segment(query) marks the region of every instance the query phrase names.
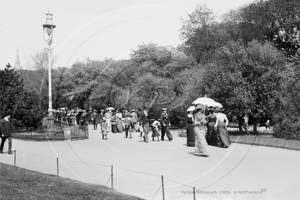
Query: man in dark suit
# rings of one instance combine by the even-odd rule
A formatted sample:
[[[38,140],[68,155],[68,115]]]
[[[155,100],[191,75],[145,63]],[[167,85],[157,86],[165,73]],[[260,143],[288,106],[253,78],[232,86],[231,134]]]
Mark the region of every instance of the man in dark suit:
[[[0,134],[1,138],[0,153],[3,153],[3,149],[6,139],[8,139],[8,154],[12,154],[12,127],[9,119],[11,118],[11,113],[9,112],[5,113],[4,112],[3,119],[0,120]]]
[[[161,118],[160,118],[162,126],[160,127],[162,127],[161,134],[161,139],[163,142],[164,138],[165,134],[166,134],[170,142],[173,138],[171,134],[169,129],[170,123],[170,121],[169,116],[167,112],[167,108],[163,108],[163,113],[161,114]]]
[[[149,109],[145,106],[144,105],[143,112],[140,113],[140,125],[143,129],[144,136],[144,140],[147,144],[149,142],[148,137],[148,133],[150,128],[149,121],[149,115],[148,113]]]

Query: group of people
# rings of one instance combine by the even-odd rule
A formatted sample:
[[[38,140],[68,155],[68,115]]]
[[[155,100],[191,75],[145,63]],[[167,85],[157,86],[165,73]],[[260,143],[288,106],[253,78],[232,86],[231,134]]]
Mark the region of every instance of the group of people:
[[[152,129],[152,140],[154,141],[156,137],[158,141],[162,140],[163,141],[166,135],[170,142],[173,138],[171,134],[169,129],[170,123],[170,119],[166,108],[164,108],[162,113],[160,119],[156,119],[153,121],[150,120],[149,108],[145,107],[144,106],[143,110],[138,110],[132,109],[131,111],[125,110],[122,113],[120,110],[108,109],[105,111],[101,117],[101,125],[102,139],[107,139],[108,133],[121,133],[125,131],[125,138],[132,138],[132,131],[140,132],[140,136],[143,137],[144,142],[149,143],[149,138],[148,134]],[[159,133],[159,128],[161,128],[161,136]]]
[[[209,145],[227,148],[231,143],[227,130],[227,127],[229,122],[226,116],[223,112],[223,108],[214,107],[210,107],[207,109],[202,105],[200,104],[196,106],[194,111],[189,111],[187,115],[186,125],[187,129],[187,146],[195,147],[195,155],[207,156],[209,155],[208,146]]]
[[[95,130],[97,130],[100,124],[100,130],[102,134],[102,139],[107,139],[108,133],[120,133],[125,132],[125,138],[132,138],[132,131],[140,132],[142,138],[143,137],[145,142],[149,141],[148,137],[148,133],[152,130],[152,138],[153,142],[157,137],[157,141],[164,140],[165,136],[166,135],[170,142],[173,138],[169,130],[170,122],[169,114],[167,112],[167,108],[162,108],[162,113],[160,119],[156,118],[154,121],[150,120],[149,108],[145,107],[142,109],[137,110],[133,109],[129,110],[125,109],[116,109],[109,107],[110,108],[100,110],[99,114],[96,109],[89,108],[89,110],[73,109],[69,110],[65,108],[59,109],[53,112],[55,120],[70,125],[74,125],[85,126],[93,124]],[[159,133],[159,129],[161,129],[161,136]]]
[[[170,120],[167,108],[163,108],[161,116],[153,121],[150,120],[149,108],[145,107],[142,110],[138,110],[132,109],[131,111],[125,110],[119,110],[111,109],[101,110],[99,115],[95,109],[90,108],[89,111],[83,110],[72,110],[61,113],[59,112],[55,112],[55,116],[56,120],[60,120],[75,125],[89,125],[93,124],[95,130],[101,131],[102,139],[106,140],[109,133],[120,133],[125,132],[125,138],[132,138],[132,131],[140,132],[140,136],[143,137],[144,142],[149,143],[149,138],[148,134],[152,129],[152,135],[151,135],[153,142],[157,137],[157,141],[164,140],[166,135],[169,141],[174,140],[169,130],[170,124]],[[206,109],[204,105],[198,104],[193,111],[189,111],[186,118],[187,138],[187,146],[195,147],[195,155],[207,156],[209,155],[208,146],[209,145],[227,148],[231,143],[228,135],[227,128],[229,122],[222,108],[210,107]],[[3,145],[8,138],[9,144],[8,154],[12,153],[11,149],[12,143],[11,139],[12,135],[12,130],[10,121],[11,113],[6,113],[0,121],[0,134],[1,138],[0,153],[3,153]],[[159,129],[161,129],[161,134],[159,133]],[[98,124],[101,127],[98,129]]]

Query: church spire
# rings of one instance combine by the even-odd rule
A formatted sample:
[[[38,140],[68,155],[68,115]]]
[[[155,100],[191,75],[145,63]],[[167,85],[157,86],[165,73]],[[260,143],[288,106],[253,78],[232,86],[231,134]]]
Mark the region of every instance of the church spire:
[[[18,47],[17,48],[15,60],[15,67],[14,65],[15,69],[20,69],[21,68],[20,64],[20,60],[19,56]]]

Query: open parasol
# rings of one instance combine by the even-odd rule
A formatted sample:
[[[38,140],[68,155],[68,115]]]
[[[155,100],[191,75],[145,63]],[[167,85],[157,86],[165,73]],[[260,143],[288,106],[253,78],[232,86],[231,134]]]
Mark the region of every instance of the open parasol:
[[[195,110],[195,106],[190,106],[187,110],[187,112],[193,112]]]
[[[213,104],[216,102],[212,99],[207,97],[199,97],[201,98],[197,98],[195,101],[194,100],[192,104],[195,105],[201,104],[207,106],[211,105],[209,104]]]

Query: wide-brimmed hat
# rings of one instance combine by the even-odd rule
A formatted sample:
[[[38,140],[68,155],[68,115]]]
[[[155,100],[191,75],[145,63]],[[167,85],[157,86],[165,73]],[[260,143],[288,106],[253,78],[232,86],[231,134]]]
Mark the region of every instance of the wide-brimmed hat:
[[[200,109],[204,110],[205,108],[205,106],[201,104],[197,104],[195,107],[195,110],[199,110]]]
[[[163,111],[167,111],[167,108],[162,108]]]
[[[12,112],[11,111],[7,111],[3,113],[2,118],[4,118],[10,115],[11,116],[12,116]]]
[[[131,112],[135,112],[135,109],[132,109]]]

